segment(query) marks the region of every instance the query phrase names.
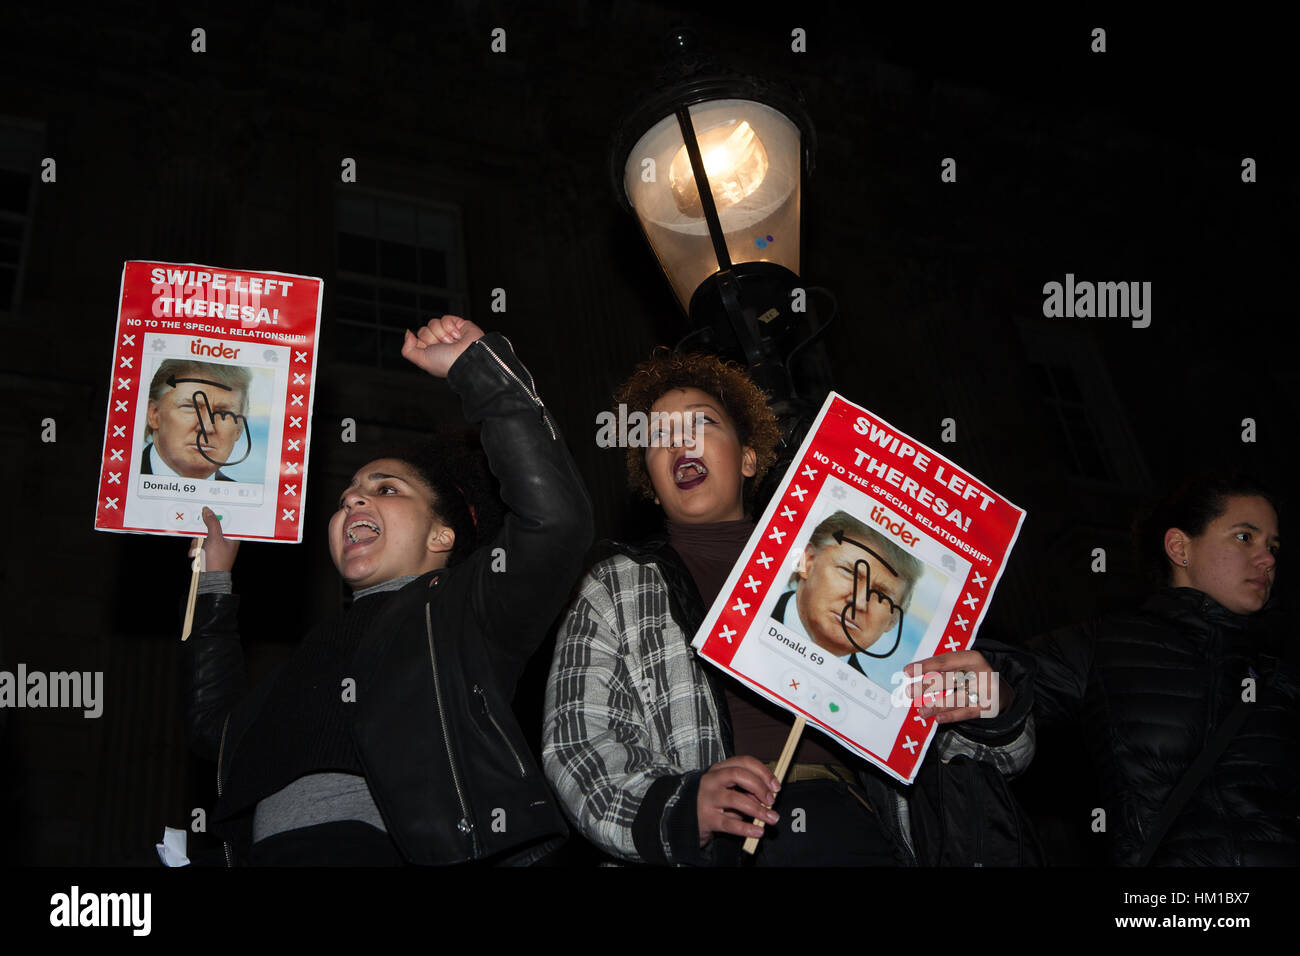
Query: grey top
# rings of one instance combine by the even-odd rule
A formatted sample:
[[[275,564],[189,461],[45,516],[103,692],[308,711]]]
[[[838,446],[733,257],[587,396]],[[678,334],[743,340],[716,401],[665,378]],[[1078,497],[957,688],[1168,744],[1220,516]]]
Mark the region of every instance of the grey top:
[[[329,772],[304,775],[258,803],[255,810],[253,825],[253,839],[255,843],[282,832],[326,823],[353,820],[360,821],[386,832],[382,818],[363,775]]]
[[[355,591],[353,595],[354,600],[375,593],[398,590],[417,578],[419,574],[411,574]]]

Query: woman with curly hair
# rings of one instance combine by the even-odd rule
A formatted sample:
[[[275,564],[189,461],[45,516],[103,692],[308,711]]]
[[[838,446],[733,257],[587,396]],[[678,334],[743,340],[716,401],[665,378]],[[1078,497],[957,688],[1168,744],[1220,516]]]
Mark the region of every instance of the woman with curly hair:
[[[771,771],[790,731],[791,715],[697,659],[689,644],[753,531],[755,522],[747,510],[753,487],[774,464],[780,435],[765,396],[742,369],[713,356],[662,353],[641,364],[615,396],[628,420],[648,418],[647,443],[626,450],[630,486],[663,508],[667,533],[638,545],[609,543],[611,553],[590,569],[559,633],[547,690],[543,739],[544,769],[570,819],[600,849],[622,859],[646,863],[707,865],[739,862],[741,838],[764,836],[756,861],[761,865],[893,865],[922,860],[904,797],[887,779],[818,734],[805,734],[795,755],[796,766],[784,788]],[[940,760],[958,753],[1002,767],[1027,760],[1033,744],[1021,735],[1028,706],[1027,695],[1017,713],[994,721],[967,721],[1001,733],[1012,728],[1010,747],[989,746],[941,732]],[[771,807],[781,789],[784,814]]]

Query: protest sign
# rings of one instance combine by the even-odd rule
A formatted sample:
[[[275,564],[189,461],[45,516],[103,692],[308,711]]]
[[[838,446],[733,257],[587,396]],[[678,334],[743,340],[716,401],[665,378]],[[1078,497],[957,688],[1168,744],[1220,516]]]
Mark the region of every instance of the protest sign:
[[[919,716],[905,686],[902,668],[911,661],[970,648],[1023,520],[1025,513],[949,460],[860,407],[832,392],[693,642],[702,657],[788,709],[903,782],[912,782],[937,728],[933,719]]]
[[[205,504],[219,515],[227,538],[300,542],[323,282],[314,277],[157,262],[129,261],[124,264],[94,528],[98,530],[193,536],[206,532],[199,513]]]

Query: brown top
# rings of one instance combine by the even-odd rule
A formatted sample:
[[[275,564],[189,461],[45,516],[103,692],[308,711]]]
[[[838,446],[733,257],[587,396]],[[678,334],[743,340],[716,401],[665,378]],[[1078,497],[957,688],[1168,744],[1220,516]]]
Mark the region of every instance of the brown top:
[[[707,608],[712,605],[739,557],[755,526],[751,519],[725,522],[692,524],[667,521],[667,529],[671,546],[683,559]],[[726,680],[725,695],[732,724],[736,755],[752,755],[765,762],[777,761],[784,746],[794,719],[791,714],[735,680]],[[804,733],[794,756],[795,763],[845,763],[845,752],[832,744],[825,746],[820,734]]]

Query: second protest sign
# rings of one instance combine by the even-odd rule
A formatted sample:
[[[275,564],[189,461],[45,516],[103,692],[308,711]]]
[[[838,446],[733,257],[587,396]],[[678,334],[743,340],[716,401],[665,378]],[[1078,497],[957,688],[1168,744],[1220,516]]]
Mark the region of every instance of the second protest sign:
[[[934,718],[920,718],[904,687],[903,666],[913,661],[971,647],[1023,520],[1024,512],[949,460],[860,407],[832,392],[693,642],[702,657],[788,709],[903,782],[913,781],[936,729]]]

